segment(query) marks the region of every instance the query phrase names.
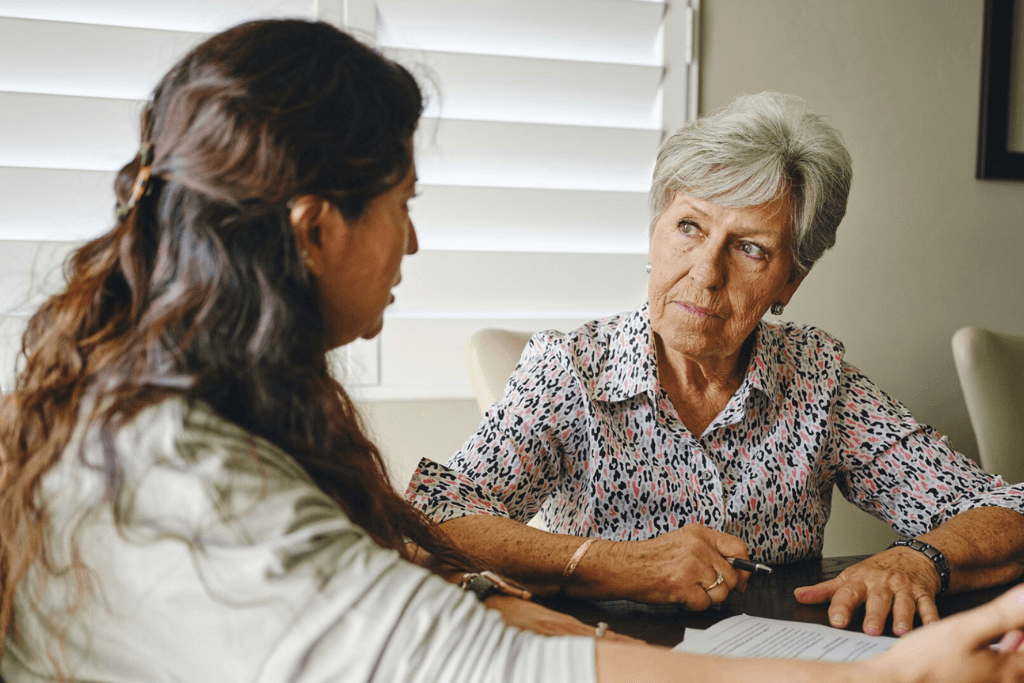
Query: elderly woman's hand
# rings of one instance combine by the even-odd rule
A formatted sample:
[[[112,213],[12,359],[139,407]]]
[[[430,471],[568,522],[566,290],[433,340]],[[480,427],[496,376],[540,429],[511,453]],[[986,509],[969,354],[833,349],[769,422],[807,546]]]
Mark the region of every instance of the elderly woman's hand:
[[[615,592],[635,601],[655,604],[676,603],[687,609],[698,611],[725,600],[731,590],[744,591],[749,573],[735,570],[725,558],[730,557],[749,558],[745,543],[737,537],[699,525],[692,524],[648,540],[599,544],[595,547],[606,560],[600,564],[610,569],[610,574],[604,580],[615,585]]]
[[[923,624],[929,624],[939,620],[935,599],[941,585],[940,579],[931,561],[921,553],[903,548],[892,548],[869,558],[848,568],[835,578],[815,585],[796,589],[795,594],[797,601],[806,604],[819,604],[830,600],[829,619],[833,626],[843,628],[848,625],[852,611],[861,604],[865,604],[864,632],[869,635],[880,635],[891,610],[893,617],[893,632],[898,636],[909,632],[913,627],[915,615],[919,615]]]

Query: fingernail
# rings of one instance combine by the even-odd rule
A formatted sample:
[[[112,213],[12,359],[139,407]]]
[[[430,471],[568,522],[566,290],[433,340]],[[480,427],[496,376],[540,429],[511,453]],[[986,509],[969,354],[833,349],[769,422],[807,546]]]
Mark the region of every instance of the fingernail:
[[[830,623],[834,626],[843,626],[844,622],[842,617],[838,615],[830,617]]]
[[[865,634],[873,636],[879,635],[880,631],[878,627],[874,625],[865,625],[864,630]]]
[[[905,634],[910,630],[906,624],[899,624],[894,626],[893,631],[897,636],[901,636]]]
[[[997,650],[1002,653],[1015,652],[1021,645],[1024,640],[1024,634],[1019,630],[1015,630],[1009,632],[1004,635],[997,646]]]

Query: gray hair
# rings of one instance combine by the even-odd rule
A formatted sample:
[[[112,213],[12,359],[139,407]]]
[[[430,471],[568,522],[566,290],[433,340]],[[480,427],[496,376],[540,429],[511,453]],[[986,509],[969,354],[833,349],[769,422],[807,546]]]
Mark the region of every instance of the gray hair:
[[[806,110],[805,102],[797,97],[769,91],[757,94],[739,96],[728,105],[690,123],[668,138],[659,151],[649,200],[652,213],[651,230],[677,192],[682,192],[727,208],[735,208],[762,205],[788,194],[794,246],[793,261],[800,274],[806,274],[827,249],[835,244],[837,229],[845,213],[852,175],[851,159],[839,132],[819,115]]]

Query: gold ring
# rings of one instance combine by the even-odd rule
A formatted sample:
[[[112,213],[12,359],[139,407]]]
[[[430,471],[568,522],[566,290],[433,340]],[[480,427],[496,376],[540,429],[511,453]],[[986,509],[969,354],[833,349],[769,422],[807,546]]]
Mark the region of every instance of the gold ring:
[[[607,631],[609,627],[608,623],[601,621],[603,622],[599,622],[595,628],[595,637],[600,638],[604,636]]]
[[[704,590],[709,591],[720,585],[724,583],[724,576],[719,572],[715,581]]]

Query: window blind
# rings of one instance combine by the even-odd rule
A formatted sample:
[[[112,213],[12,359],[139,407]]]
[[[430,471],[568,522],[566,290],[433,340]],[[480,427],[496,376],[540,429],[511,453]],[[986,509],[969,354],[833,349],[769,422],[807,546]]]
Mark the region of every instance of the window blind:
[[[483,327],[571,329],[586,320],[635,307],[645,296],[646,190],[671,101],[692,108],[695,76],[691,33],[665,39],[674,17],[694,27],[695,3],[628,0],[341,0],[183,0],[158,5],[125,0],[78,0],[70,3],[0,0],[0,215],[0,334],[8,336],[60,282],[60,263],[76,245],[110,228],[113,174],[138,148],[138,113],[155,82],[180,55],[210,33],[250,18],[276,16],[320,18],[351,28],[415,72],[428,91],[429,103],[416,143],[421,196],[411,204],[422,251],[403,262],[404,277],[380,338],[351,345],[336,355],[343,378],[362,399],[470,397],[472,393],[464,362],[465,341]],[[682,51],[678,72],[664,57]]]
[[[518,330],[571,329],[588,320],[635,308],[646,296],[647,194],[656,151],[663,137],[666,100],[692,117],[696,79],[693,33],[697,3],[634,0],[378,0],[378,46],[436,84],[416,143],[421,195],[411,204],[421,251],[403,262],[404,277],[378,343],[379,383],[360,392],[368,398],[472,397],[465,359],[465,343],[473,332],[491,326]],[[665,55],[679,55],[675,70],[670,70]],[[670,25],[681,27],[667,37]]]

